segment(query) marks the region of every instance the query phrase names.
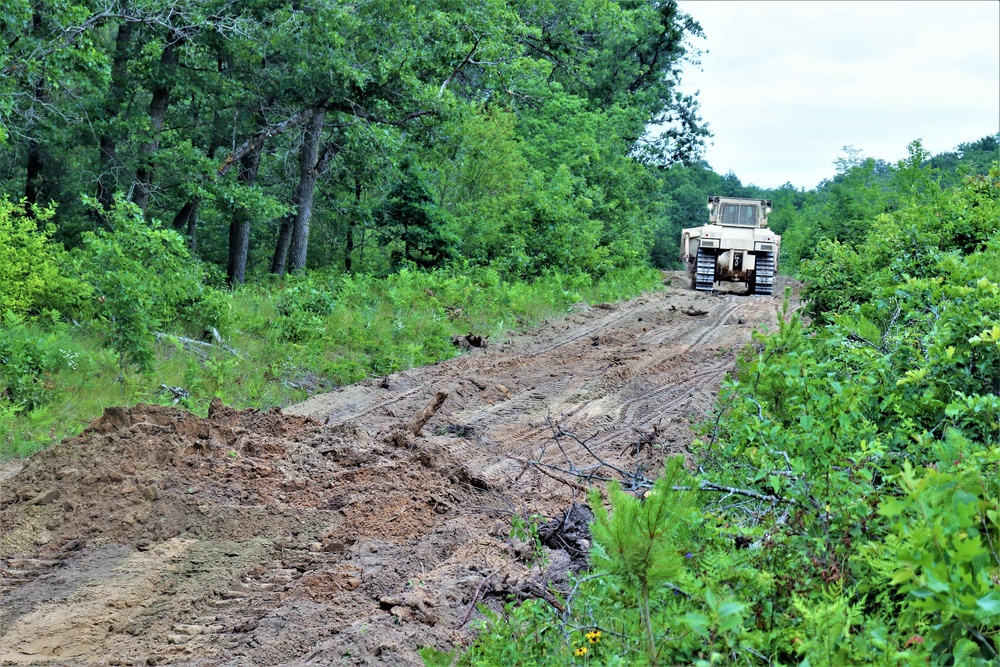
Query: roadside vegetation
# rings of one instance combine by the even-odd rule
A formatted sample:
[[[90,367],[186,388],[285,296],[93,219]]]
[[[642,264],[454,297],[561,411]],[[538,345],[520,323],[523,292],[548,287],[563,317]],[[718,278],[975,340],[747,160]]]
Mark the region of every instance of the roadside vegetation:
[[[581,573],[568,597],[508,604],[504,616],[490,614],[480,637],[458,664],[479,665],[996,665],[1000,656],[1000,163],[951,187],[916,143],[909,158],[891,167],[882,183],[855,178],[866,164],[853,165],[845,174],[852,198],[893,200],[893,209],[865,220],[825,218],[826,229],[838,230],[837,221],[864,227],[856,236],[823,238],[799,270],[806,284],[804,312],[786,308],[775,331],[758,333],[740,358],[738,370],[726,383],[686,465],[675,458],[653,487],[609,488],[610,514],[595,492],[591,570]],[[445,655],[426,650],[427,664],[448,664]]]
[[[68,253],[39,233],[19,205],[0,202],[0,249],[26,248],[24,253],[8,252],[3,265],[7,275],[0,310],[6,316],[0,339],[0,457],[24,456],[58,439],[73,435],[108,406],[143,402],[177,404],[201,414],[216,395],[229,405],[264,409],[291,403],[317,392],[449,358],[461,352],[451,338],[472,333],[498,345],[510,334],[566,314],[577,301],[617,301],[662,285],[661,272],[645,267],[615,270],[596,280],[583,273],[550,272],[531,280],[506,281],[490,267],[461,267],[421,271],[406,269],[382,277],[317,270],[260,283],[232,292],[213,284],[211,268],[193,258],[177,232],[144,222],[136,208],[124,204],[114,210],[113,231],[87,235],[82,246]]]

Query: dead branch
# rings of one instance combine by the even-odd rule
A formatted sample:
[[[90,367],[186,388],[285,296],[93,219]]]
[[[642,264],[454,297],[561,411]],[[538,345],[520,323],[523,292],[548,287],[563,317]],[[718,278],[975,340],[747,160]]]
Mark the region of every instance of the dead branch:
[[[544,475],[554,480],[562,483],[576,490],[586,493],[588,492],[588,488],[581,484],[560,477],[546,470],[545,465],[533,460],[528,462],[534,468]]]
[[[797,500],[770,494],[763,494],[753,490],[727,486],[704,480],[700,480],[698,487],[684,486],[675,486],[671,488],[676,491],[686,491],[697,490],[723,492],[732,495],[739,495],[764,501],[790,504],[791,505],[799,505]]]
[[[419,435],[422,428],[429,421],[442,405],[448,396],[448,392],[444,390],[439,390],[431,401],[408,425],[408,430],[415,435]]]
[[[255,150],[267,139],[281,134],[297,126],[310,117],[313,109],[309,108],[298,112],[281,122],[264,128],[251,138],[232,150],[217,169],[216,177],[221,177],[228,173],[241,159]]]
[[[607,468],[618,474],[625,483],[633,490],[640,488],[650,488],[654,482],[644,475],[641,466],[634,471],[628,471],[603,459],[590,447],[589,442],[593,437],[584,439],[579,437],[573,433],[564,430],[561,425],[553,421],[550,414],[548,421],[553,433],[553,437],[571,467],[570,474],[587,479],[597,479],[591,471],[595,472],[603,468]],[[569,438],[582,447],[599,464],[586,472],[576,469],[563,449],[561,443],[561,438]]]
[[[222,349],[238,357],[242,357],[236,350],[222,343],[221,337],[213,326],[211,330],[215,339],[220,342],[218,345],[182,336],[160,332],[153,332],[158,339],[162,339],[166,338],[175,340],[181,343],[186,350],[197,349],[203,351],[207,349]]]
[[[455,627],[455,629],[461,629],[468,621],[486,584],[498,573],[500,572],[500,568],[496,568],[489,575],[482,580],[473,595],[469,607],[460,622]]]
[[[438,96],[440,98],[453,78],[460,72],[465,65],[473,62],[472,59],[479,47],[481,38],[477,37],[472,48],[463,60],[444,81],[439,89]]]

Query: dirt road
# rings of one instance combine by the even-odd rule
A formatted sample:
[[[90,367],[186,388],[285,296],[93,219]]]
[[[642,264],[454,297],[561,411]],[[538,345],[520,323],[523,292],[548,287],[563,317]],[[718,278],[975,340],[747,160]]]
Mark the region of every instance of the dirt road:
[[[604,462],[633,475],[652,475],[665,453],[685,451],[693,436],[689,424],[700,419],[754,327],[774,322],[781,298],[697,294],[684,289],[669,288],[627,303],[577,307],[571,315],[525,335],[442,362],[316,396],[281,413],[238,412],[214,403],[206,419],[166,407],[111,408],[81,434],[0,473],[0,664],[420,665],[417,649],[427,644],[446,649],[471,637],[477,600],[498,608],[509,596],[544,596],[549,585],[558,588],[586,552],[586,509],[568,510],[585,497],[578,479],[561,472],[570,468],[602,477],[620,475]],[[510,537],[510,516],[548,516],[546,569],[531,565],[531,548]],[[448,396],[417,436],[406,427],[440,391]],[[553,437],[553,426],[576,436]]]

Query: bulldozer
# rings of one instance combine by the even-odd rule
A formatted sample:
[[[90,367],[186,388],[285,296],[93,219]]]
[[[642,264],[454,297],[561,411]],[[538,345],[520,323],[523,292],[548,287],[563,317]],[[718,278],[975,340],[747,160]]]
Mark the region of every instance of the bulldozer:
[[[774,277],[777,271],[781,237],[767,228],[772,202],[767,200],[710,196],[708,200],[709,224],[682,230],[681,260],[685,262],[692,281],[692,289],[711,293],[717,282],[746,282],[750,294],[769,295],[773,293]]]

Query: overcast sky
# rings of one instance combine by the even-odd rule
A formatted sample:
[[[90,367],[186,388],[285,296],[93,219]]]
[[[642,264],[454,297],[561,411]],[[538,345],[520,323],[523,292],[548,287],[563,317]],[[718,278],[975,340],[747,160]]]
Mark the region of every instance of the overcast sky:
[[[989,0],[966,2],[738,2],[679,0],[680,8],[700,22],[706,38],[693,41],[703,52],[701,68],[687,67],[681,88],[687,92],[700,91],[701,113],[714,135],[705,153],[709,164],[720,174],[731,170],[744,182],[773,188],[788,182],[808,189],[836,173],[832,162],[842,154],[842,147],[852,145],[868,156],[894,161],[906,156],[906,145],[918,137],[933,154],[1000,131],[1000,2]]]

